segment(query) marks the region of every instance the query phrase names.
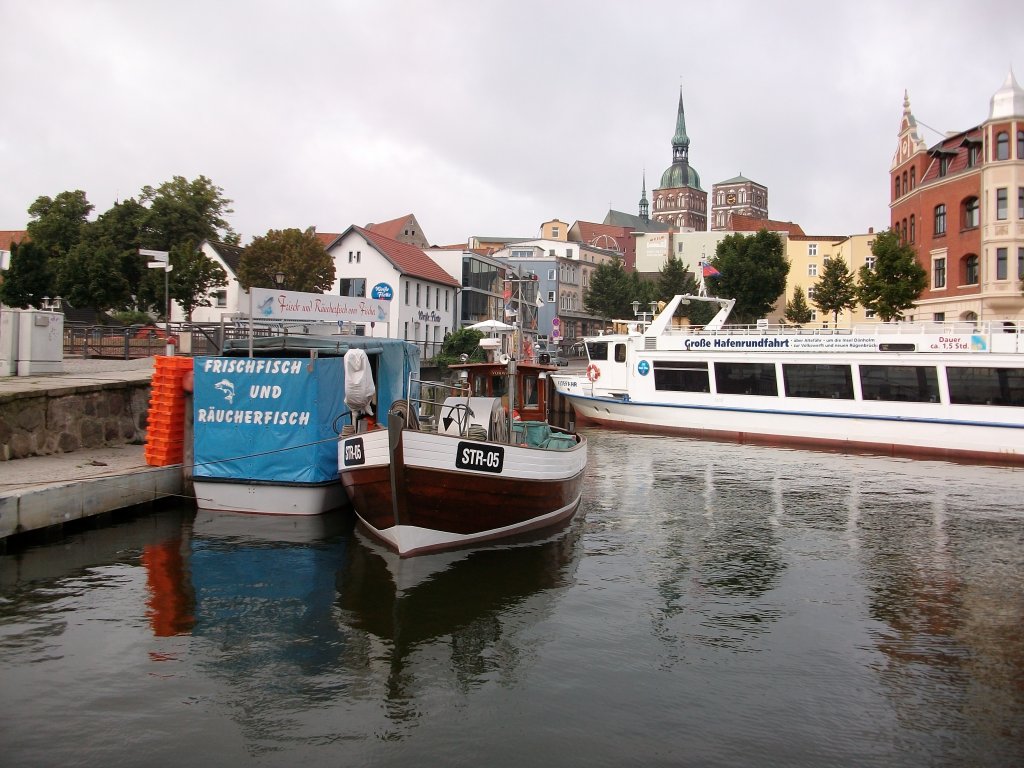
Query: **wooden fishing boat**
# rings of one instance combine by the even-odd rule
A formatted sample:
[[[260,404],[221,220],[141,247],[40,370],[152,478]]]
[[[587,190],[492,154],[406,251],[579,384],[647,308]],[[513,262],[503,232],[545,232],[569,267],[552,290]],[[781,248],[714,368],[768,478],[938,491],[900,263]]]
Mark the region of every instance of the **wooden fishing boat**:
[[[453,385],[409,379],[409,399],[394,404],[387,415],[387,427],[343,437],[339,445],[339,474],[362,528],[402,556],[463,547],[552,526],[571,517],[579,506],[587,457],[586,437],[551,425],[544,417],[547,400],[547,376],[555,366],[513,361],[502,356],[489,362],[454,366],[460,378]]]

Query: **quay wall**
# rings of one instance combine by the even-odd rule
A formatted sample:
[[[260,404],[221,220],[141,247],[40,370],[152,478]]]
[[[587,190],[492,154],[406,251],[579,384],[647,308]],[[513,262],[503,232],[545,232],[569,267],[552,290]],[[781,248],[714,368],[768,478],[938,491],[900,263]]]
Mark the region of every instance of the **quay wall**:
[[[4,461],[127,444],[141,444],[145,441],[151,382],[144,380],[95,383],[66,388],[0,394],[0,461]]]

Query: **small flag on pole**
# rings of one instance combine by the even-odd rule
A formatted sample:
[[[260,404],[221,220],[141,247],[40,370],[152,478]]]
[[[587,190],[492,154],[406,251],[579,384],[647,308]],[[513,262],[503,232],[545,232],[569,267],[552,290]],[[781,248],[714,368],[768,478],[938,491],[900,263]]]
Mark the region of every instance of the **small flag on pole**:
[[[702,274],[704,278],[711,277],[720,276],[721,273],[713,266],[707,262],[701,261],[702,270]]]

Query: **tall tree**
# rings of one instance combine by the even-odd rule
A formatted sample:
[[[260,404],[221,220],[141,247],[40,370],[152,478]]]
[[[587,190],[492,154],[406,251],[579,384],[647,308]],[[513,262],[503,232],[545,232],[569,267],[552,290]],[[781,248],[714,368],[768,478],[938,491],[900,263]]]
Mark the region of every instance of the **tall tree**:
[[[43,296],[55,297],[59,292],[53,289],[53,277],[51,273],[50,260],[47,251],[30,240],[26,240],[18,244],[10,244],[10,264],[8,269],[3,271],[0,283],[0,302],[10,307],[27,308],[31,306],[41,309]]]
[[[223,269],[189,241],[173,248],[170,253],[170,263],[174,267],[170,275],[169,297],[179,302],[189,322],[195,308],[211,306],[210,293],[213,289],[227,285],[227,276]]]
[[[90,229],[84,239],[72,248],[70,252],[57,262],[57,283],[61,288],[61,295],[68,299],[71,305],[80,308],[91,308],[98,313],[125,307],[130,302],[128,281],[120,272],[124,252],[99,230]]]
[[[792,298],[786,305],[784,317],[788,322],[798,325],[806,324],[811,321],[813,314],[811,309],[807,303],[805,298],[805,294],[801,286],[798,285],[794,287]]]
[[[638,297],[634,296],[630,279],[621,260],[615,259],[610,263],[598,265],[591,278],[590,285],[584,297],[584,306],[587,312],[607,320],[632,316],[631,301]]]
[[[833,325],[838,324],[838,314],[844,310],[852,309],[857,305],[856,298],[857,289],[855,277],[850,271],[845,261],[840,257],[833,257],[826,262],[822,273],[816,285],[813,302],[818,309],[824,313],[833,313]]]
[[[52,199],[47,196],[38,197],[27,209],[31,219],[27,225],[27,230],[30,238],[38,247],[43,249],[52,257],[60,257],[66,254],[80,241],[82,229],[94,207],[87,199],[85,192],[79,190],[62,192]]]
[[[901,319],[905,310],[912,308],[927,285],[927,272],[917,263],[914,249],[904,242],[896,231],[891,229],[877,235],[871,249],[875,258],[874,267],[862,266],[858,273],[857,297],[863,307],[874,311],[884,322]]]
[[[721,274],[714,278],[714,296],[736,299],[732,314],[735,320],[742,323],[750,323],[768,314],[784,291],[790,263],[785,258],[782,240],[778,234],[762,229],[754,235],[733,234],[726,237],[717,245],[716,256],[710,263]]]
[[[270,230],[266,235],[255,238],[245,249],[240,260],[237,278],[244,289],[252,287],[275,288],[274,277],[279,270],[284,273],[287,290],[310,292],[324,292],[331,288],[335,279],[335,269],[333,261],[316,236],[313,227],[304,231],[294,229]]]
[[[148,208],[142,224],[142,247],[167,251],[186,242],[200,243],[207,238],[237,245],[239,238],[228,223],[225,217],[234,212],[230,207],[231,201],[223,196],[223,189],[202,175],[190,181],[179,175],[155,188],[146,185],[140,192],[140,201]]]

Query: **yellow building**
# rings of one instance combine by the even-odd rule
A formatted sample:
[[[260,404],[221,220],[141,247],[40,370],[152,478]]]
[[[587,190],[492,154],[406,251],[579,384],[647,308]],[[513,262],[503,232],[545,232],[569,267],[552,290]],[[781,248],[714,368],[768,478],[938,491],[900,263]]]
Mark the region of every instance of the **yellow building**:
[[[872,229],[866,234],[843,236],[792,235],[784,239],[786,257],[790,264],[785,295],[781,297],[769,319],[780,322],[787,302],[791,300],[797,285],[803,289],[807,303],[813,313],[812,323],[833,325],[832,313],[823,314],[813,303],[814,290],[827,262],[834,258],[842,258],[855,279],[861,266],[874,263],[871,249],[875,236]],[[877,321],[875,315],[858,305],[851,311],[841,312],[838,317],[838,327],[847,328],[859,323]]]

